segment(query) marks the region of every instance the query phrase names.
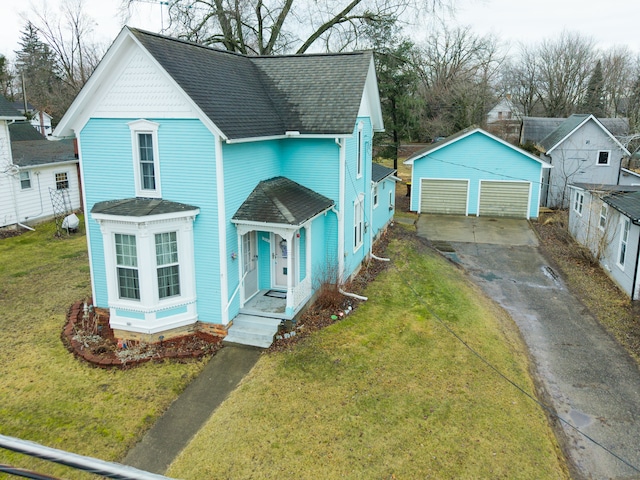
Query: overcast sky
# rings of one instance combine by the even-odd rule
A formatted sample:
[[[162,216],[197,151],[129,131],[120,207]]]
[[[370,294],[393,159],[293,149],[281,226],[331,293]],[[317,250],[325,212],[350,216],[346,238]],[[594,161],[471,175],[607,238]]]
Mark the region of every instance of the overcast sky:
[[[593,0],[538,0],[525,2],[521,0],[457,0],[456,22],[462,25],[470,25],[476,34],[494,34],[508,45],[514,45],[518,42],[535,43],[547,38],[557,38],[562,30],[575,31],[594,38],[598,46],[605,49],[615,45],[625,45],[635,52],[640,54],[640,36],[637,31],[637,25],[640,18],[640,2],[636,0],[608,0],[604,3]],[[19,13],[28,11],[30,2],[41,5],[41,0],[0,0],[0,54],[13,58],[24,22]],[[84,0],[86,12],[98,22],[95,28],[96,39],[108,45],[112,42],[123,24],[118,11],[121,0]],[[146,3],[139,3],[137,10],[126,24],[158,32],[161,28],[163,17],[161,6],[150,4],[155,0],[145,0]],[[61,0],[46,0],[49,7],[54,10]]]

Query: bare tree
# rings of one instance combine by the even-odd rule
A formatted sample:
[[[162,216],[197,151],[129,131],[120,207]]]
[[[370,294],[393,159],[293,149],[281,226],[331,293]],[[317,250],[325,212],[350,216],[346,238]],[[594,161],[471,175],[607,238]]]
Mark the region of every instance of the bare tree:
[[[517,56],[505,63],[499,85],[499,90],[502,95],[510,94],[514,102],[522,108],[522,115],[529,116],[535,115],[541,102],[538,95],[538,66],[537,57],[534,49],[523,44],[518,44],[519,51]]]
[[[442,24],[439,29],[433,32],[422,46],[421,53],[420,75],[422,80],[422,94],[426,103],[425,120],[425,128],[428,136],[447,135],[473,124],[482,123],[489,104],[494,98],[492,86],[499,70],[503,57],[499,54],[496,40],[490,36],[476,36],[468,27],[451,29]]]
[[[245,54],[269,55],[290,52],[304,53],[314,47],[329,51],[341,50],[356,45],[364,27],[376,23],[381,23],[397,19],[408,9],[433,9],[447,5],[449,0],[167,0],[170,24],[168,32],[191,41],[208,45],[213,45]],[[132,7],[138,0],[121,0],[124,9]]]
[[[605,52],[602,56],[603,84],[605,107],[608,116],[616,117],[623,112],[626,99],[630,96],[633,81],[634,67],[634,59],[630,51],[627,47],[616,47]]]
[[[93,28],[96,22],[84,12],[83,0],[64,0],[61,5],[59,13],[52,12],[44,1],[38,8],[32,7],[29,17],[42,38],[55,54],[63,80],[75,94],[82,88],[99,62],[104,50],[93,41]]]
[[[557,41],[544,40],[537,50],[538,88],[538,96],[545,110],[545,114],[550,117],[566,117],[574,112],[586,89],[587,83],[593,69],[595,56],[594,41],[577,33],[571,33],[564,30]]]

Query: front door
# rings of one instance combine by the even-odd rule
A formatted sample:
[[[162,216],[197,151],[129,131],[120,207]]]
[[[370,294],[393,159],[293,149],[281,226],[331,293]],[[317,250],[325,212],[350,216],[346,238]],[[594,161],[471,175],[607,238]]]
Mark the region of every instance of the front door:
[[[256,250],[256,232],[252,231],[242,236],[242,253],[243,269],[242,273],[243,277],[244,299],[247,300],[257,293],[258,289],[257,251]]]
[[[283,238],[278,234],[274,234],[273,254],[274,282],[274,287],[282,288],[286,289],[288,285],[287,278],[288,280],[288,275],[294,273],[288,271],[288,257],[294,253],[292,245],[288,245],[287,240]],[[295,265],[295,260],[292,256],[292,265]]]

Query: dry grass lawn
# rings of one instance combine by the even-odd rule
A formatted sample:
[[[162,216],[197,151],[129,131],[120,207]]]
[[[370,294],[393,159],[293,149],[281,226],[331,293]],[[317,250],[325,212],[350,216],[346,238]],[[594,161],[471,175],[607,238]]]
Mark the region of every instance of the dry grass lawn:
[[[119,460],[203,367],[203,362],[184,364],[175,363],[149,364],[127,371],[98,369],[75,359],[63,346],[60,337],[67,309],[74,301],[88,297],[91,293],[85,235],[81,234],[55,239],[53,224],[37,225],[36,231],[0,240],[0,376],[2,383],[0,390],[0,434],[17,437],[73,452],[109,460]],[[80,473],[48,463],[43,464],[24,456],[0,449],[0,462],[37,470],[65,478],[88,478]]]
[[[543,479],[567,478],[567,474],[551,429],[539,406],[498,376],[447,331],[434,315],[440,318],[500,370],[529,392],[534,392],[524,346],[511,319],[467,280],[459,270],[425,248],[414,236],[396,234],[387,251],[394,264],[366,288],[369,299],[345,319],[318,332],[290,350],[263,356],[251,373],[219,409],[172,466],[167,474],[184,479],[251,478],[351,478],[355,479],[396,478],[520,478]],[[419,293],[415,297],[407,282]],[[394,229],[402,234],[404,227],[399,226]]]

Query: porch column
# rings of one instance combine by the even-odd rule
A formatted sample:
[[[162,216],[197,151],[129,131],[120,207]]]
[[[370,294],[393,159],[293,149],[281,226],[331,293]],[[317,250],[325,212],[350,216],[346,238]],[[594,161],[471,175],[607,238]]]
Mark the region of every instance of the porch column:
[[[294,240],[295,232],[287,231],[285,240],[286,239],[288,251],[287,258],[287,285],[286,308],[286,313],[292,315],[295,309],[294,298],[294,278],[295,272],[293,268],[293,254],[295,250]]]

